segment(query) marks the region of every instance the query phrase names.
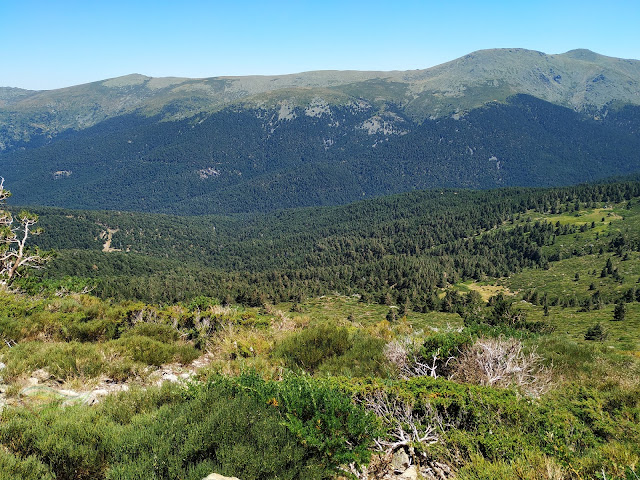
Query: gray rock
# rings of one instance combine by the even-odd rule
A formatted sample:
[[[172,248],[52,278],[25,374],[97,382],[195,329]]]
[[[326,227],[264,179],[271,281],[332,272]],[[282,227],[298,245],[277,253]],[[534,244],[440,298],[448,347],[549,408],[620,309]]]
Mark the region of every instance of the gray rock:
[[[226,477],[216,473],[212,473],[203,479],[204,480],[240,480],[236,477]]]
[[[405,470],[401,475],[397,477],[397,480],[417,480],[418,478],[418,471],[415,465],[412,465],[412,466]]]
[[[400,449],[394,453],[391,464],[394,471],[399,472],[404,472],[408,468],[410,464],[410,460],[408,455],[404,449]]]
[[[37,385],[37,384],[45,382],[51,378],[51,376],[47,370],[43,369],[38,369],[31,374],[31,376],[28,381],[30,384]]]

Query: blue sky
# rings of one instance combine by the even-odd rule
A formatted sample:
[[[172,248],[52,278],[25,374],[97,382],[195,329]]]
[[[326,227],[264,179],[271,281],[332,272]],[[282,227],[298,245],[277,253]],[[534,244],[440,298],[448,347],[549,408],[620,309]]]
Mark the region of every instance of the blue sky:
[[[560,54],[573,48],[587,48],[609,56],[640,59],[640,0],[534,1],[447,0],[431,1],[285,1],[200,1],[194,0],[168,1],[129,1],[0,0],[0,85],[36,89],[53,89],[133,73],[155,76],[209,77],[223,75],[276,74],[329,69],[384,70],[425,68],[448,61],[478,49],[508,47],[519,47]]]

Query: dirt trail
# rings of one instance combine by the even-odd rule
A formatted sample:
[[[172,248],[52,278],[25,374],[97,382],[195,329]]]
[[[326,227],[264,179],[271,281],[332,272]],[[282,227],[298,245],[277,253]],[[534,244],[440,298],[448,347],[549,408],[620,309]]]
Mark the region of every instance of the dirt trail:
[[[120,230],[117,228],[115,229],[107,228],[107,230],[103,232],[100,236],[101,239],[106,239],[103,248],[103,252],[110,252],[121,251],[121,249],[116,249],[111,247],[112,237],[113,239],[113,234],[117,233]]]

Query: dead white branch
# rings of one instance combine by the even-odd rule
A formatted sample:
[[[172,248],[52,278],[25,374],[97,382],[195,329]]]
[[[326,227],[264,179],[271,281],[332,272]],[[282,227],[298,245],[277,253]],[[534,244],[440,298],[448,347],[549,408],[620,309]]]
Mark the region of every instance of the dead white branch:
[[[521,341],[511,338],[498,337],[500,338],[482,338],[477,340],[475,344],[463,351],[456,363],[453,379],[476,384],[506,388],[513,386],[534,397],[540,396],[550,388],[551,378],[550,369],[544,366],[541,358],[534,350],[525,354]]]
[[[375,440],[376,445],[380,451],[390,452],[404,446],[411,446],[415,444],[430,445],[439,442],[439,431],[443,431],[442,420],[438,414],[429,405],[425,405],[422,413],[417,413],[411,405],[382,391],[377,391],[365,397],[363,403],[366,408],[374,412],[388,428],[388,438],[384,439],[380,438]]]
[[[26,245],[29,238],[40,233],[40,231],[32,228],[37,222],[38,216],[24,211],[15,218],[8,210],[0,210],[0,285],[5,286],[9,285],[22,268],[41,268],[47,259],[37,251],[29,249]],[[10,192],[4,188],[4,178],[0,177],[0,206],[3,206],[5,201],[10,196]]]
[[[429,376],[433,378],[437,378],[441,375],[441,371],[449,366],[450,362],[456,358],[452,356],[445,358],[441,356],[441,350],[439,349],[428,358],[424,358],[419,352],[419,345],[415,344],[409,339],[391,341],[385,346],[384,355],[390,363],[398,368],[401,378],[406,379],[419,376]]]

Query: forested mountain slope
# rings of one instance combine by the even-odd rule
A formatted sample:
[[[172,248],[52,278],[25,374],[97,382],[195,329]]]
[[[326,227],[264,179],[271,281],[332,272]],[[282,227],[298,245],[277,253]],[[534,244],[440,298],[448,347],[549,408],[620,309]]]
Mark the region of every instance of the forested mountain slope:
[[[465,280],[481,281],[491,277],[505,277],[525,269],[548,269],[551,262],[602,252],[640,251],[637,220],[640,183],[632,181],[551,189],[507,189],[487,191],[442,190],[414,192],[342,206],[278,211],[268,214],[226,217],[214,216],[182,217],[122,212],[101,212],[36,209],[45,232],[35,240],[44,249],[52,248],[60,252],[45,274],[54,279],[69,275],[90,279],[101,295],[157,301],[182,301],[201,294],[251,305],[297,299],[334,292],[359,294],[374,301],[392,301],[436,309],[436,292]],[[569,216],[588,211],[595,221],[561,224],[553,217],[562,213]],[[605,221],[616,204],[627,218],[620,222]],[[613,286],[602,292],[604,301],[614,301],[621,289]],[[556,301],[568,300],[556,293]]]
[[[111,120],[40,148],[19,150],[1,155],[2,172],[15,191],[14,203],[64,206],[72,208],[114,209],[186,214],[199,214],[265,211],[291,207],[347,203],[363,198],[417,189],[440,187],[491,188],[499,186],[540,186],[563,185],[633,172],[640,169],[640,107],[627,107],[598,120],[529,96],[517,96],[504,103],[491,103],[460,118],[444,118],[415,124],[399,110],[386,110],[393,123],[367,123],[370,112],[334,107],[330,113],[315,117],[304,115],[303,110],[292,109],[295,119],[269,120],[261,110],[227,109],[197,121],[157,122],[133,116]]]
[[[233,77],[195,80],[174,78],[156,79],[136,75],[48,92],[31,92],[14,89],[0,89],[0,172],[13,187],[15,203],[60,206],[69,208],[114,209],[187,214],[201,214],[268,211],[292,207],[348,203],[363,198],[432,187],[480,188],[566,185],[640,170],[640,141],[640,61],[609,58],[582,49],[555,56],[520,49],[483,50],[430,69],[405,72],[313,72],[277,77]]]

